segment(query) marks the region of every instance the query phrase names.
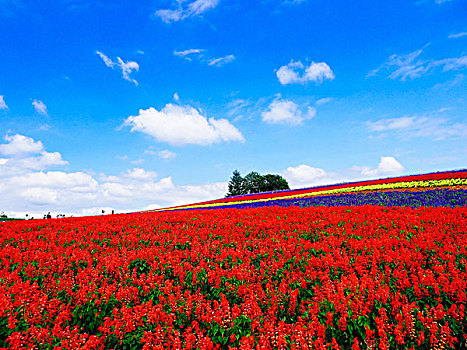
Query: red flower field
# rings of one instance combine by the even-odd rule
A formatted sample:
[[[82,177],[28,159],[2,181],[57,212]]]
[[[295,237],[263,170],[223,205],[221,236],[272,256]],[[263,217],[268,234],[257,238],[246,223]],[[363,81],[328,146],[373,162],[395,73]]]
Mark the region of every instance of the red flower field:
[[[412,208],[360,206],[352,207],[279,208],[194,210],[2,223],[0,230],[0,348],[25,349],[453,349],[466,348],[467,320],[466,311],[467,293],[467,208]]]

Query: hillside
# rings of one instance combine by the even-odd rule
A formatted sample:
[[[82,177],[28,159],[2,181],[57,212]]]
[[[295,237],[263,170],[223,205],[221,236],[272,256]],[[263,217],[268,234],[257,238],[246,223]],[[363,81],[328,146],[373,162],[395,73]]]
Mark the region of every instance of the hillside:
[[[219,350],[288,349],[465,349],[467,329],[467,209],[465,199],[466,171],[458,171],[353,183],[221,199],[162,211],[89,217],[4,222],[0,227],[0,348],[23,349],[186,349]],[[372,205],[365,202],[368,195],[393,196],[397,193],[409,203],[405,207],[393,200],[392,206]],[[356,196],[355,205],[342,205],[348,196]]]
[[[320,206],[371,205],[416,207],[425,206],[436,207],[443,206],[450,207],[467,206],[467,169],[460,170],[441,172],[356,182],[342,183],[331,185],[245,195],[236,196],[192,204],[154,210],[154,211],[169,210],[197,209],[232,208],[248,208],[270,206],[282,206],[286,207],[292,205],[301,207]]]

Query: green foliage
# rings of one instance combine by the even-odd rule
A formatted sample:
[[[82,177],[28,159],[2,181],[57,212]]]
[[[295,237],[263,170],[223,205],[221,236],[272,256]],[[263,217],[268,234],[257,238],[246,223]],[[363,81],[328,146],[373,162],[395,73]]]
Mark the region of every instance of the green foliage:
[[[241,176],[239,172],[235,170],[229,182],[226,197],[240,195],[257,193],[290,189],[290,188],[286,180],[281,176],[272,174],[262,175],[256,172],[251,172],[244,177]]]
[[[238,195],[240,195],[244,193],[244,180],[241,176],[239,172],[235,170],[228,185],[228,192],[226,195],[226,197]]]

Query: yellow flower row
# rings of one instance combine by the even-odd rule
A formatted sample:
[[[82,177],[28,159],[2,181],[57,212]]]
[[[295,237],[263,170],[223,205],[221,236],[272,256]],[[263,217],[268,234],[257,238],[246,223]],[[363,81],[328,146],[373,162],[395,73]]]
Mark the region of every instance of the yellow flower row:
[[[432,180],[422,181],[414,181],[404,182],[388,183],[340,188],[328,190],[324,190],[299,194],[270,198],[263,198],[252,200],[248,200],[203,204],[198,205],[194,204],[180,207],[154,210],[159,211],[185,209],[204,208],[222,206],[260,202],[289,199],[293,199],[327,195],[360,192],[387,190],[413,189],[418,188],[441,187],[453,186],[460,187],[467,186],[467,178],[457,178],[455,179]]]

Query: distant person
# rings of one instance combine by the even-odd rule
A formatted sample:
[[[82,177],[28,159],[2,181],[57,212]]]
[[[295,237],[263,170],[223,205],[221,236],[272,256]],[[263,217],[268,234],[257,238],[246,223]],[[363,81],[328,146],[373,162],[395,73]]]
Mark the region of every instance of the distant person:
[[[53,218],[52,217],[49,211],[46,218],[49,219]]]

